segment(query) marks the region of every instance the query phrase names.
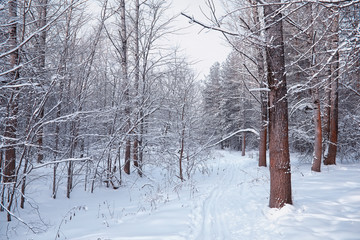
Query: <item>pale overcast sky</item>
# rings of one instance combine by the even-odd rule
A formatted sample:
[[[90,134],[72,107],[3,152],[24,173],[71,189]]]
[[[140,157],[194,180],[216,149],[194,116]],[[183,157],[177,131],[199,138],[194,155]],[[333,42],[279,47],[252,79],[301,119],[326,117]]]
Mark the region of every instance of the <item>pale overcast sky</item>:
[[[186,56],[188,56],[190,61],[195,61],[196,63],[194,67],[199,74],[199,78],[202,79],[204,75],[207,75],[212,64],[217,61],[221,62],[225,60],[231,49],[222,38],[222,34],[217,32],[206,30],[200,26],[195,24],[190,24],[188,19],[183,16],[178,16],[176,26],[187,29],[182,30],[180,34],[174,36],[177,45],[182,49]],[[174,14],[179,14],[180,12],[184,12],[189,15],[204,22],[207,21],[204,15],[201,11],[200,8],[207,14],[209,10],[205,3],[205,0],[172,0],[172,7],[171,12]],[[217,10],[221,16],[222,6],[219,0],[214,0],[215,4],[217,4]]]
[[[179,15],[176,19],[172,26],[179,29],[182,29],[175,34],[167,37],[171,46],[175,47],[175,46],[179,47],[183,54],[187,57],[189,61],[194,62],[194,66],[193,67],[199,75],[199,79],[203,79],[209,72],[210,67],[217,61],[222,62],[225,60],[231,49],[223,38],[221,33],[204,29],[200,26],[196,24],[190,24],[188,19],[179,14],[183,12],[203,22],[207,21],[204,15],[201,11],[200,8],[210,16],[209,9],[206,5],[205,0],[163,0],[169,3],[171,7],[168,11],[171,16]],[[99,0],[93,0],[87,3],[91,5],[92,12],[99,8]],[[221,0],[213,0],[217,7],[218,14],[220,17],[223,11],[222,7]]]

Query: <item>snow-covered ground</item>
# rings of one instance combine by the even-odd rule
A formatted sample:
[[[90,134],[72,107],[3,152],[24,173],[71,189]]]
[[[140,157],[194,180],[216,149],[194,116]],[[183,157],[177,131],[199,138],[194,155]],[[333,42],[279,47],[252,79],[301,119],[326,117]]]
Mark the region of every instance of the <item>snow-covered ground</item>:
[[[35,234],[15,220],[7,224],[5,214],[0,212],[0,239],[25,240],[29,239],[44,240],[54,239],[95,240],[149,240],[202,239],[206,240],[219,239],[262,239],[360,239],[360,164],[340,164],[336,166],[322,167],[322,173],[311,173],[309,164],[300,163],[296,156],[292,156],[292,177],[294,205],[278,209],[268,209],[269,183],[269,169],[257,167],[256,152],[250,152],[246,157],[242,157],[239,152],[217,151],[208,162],[208,170],[205,174],[198,172],[193,180],[177,185],[168,181],[164,173],[157,173],[142,179],[132,176],[126,180],[126,186],[117,190],[97,188],[93,194],[83,191],[80,186],[75,188],[70,200],[65,198],[63,192],[59,190],[59,199],[51,200],[49,176],[34,172],[32,187],[27,191],[31,199],[25,209],[17,212],[22,219],[41,233]],[[47,185],[38,188],[42,183]]]

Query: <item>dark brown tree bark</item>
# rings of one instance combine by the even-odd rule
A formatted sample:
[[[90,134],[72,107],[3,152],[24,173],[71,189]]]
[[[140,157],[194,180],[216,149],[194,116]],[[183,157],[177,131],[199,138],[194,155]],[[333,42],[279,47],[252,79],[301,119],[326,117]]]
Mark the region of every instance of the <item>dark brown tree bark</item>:
[[[288,110],[285,66],[282,18],[280,10],[280,5],[276,4],[272,5],[264,5],[264,12],[266,28],[265,32],[267,44],[266,51],[266,56],[268,75],[268,82],[270,90],[269,95],[269,140],[270,162],[270,197],[269,206],[272,208],[280,208],[287,204],[292,204],[291,181],[291,174],[288,135]],[[274,3],[282,3],[278,0]]]
[[[267,112],[267,102],[266,93],[262,92],[261,95],[266,95],[261,97],[261,126],[260,133],[259,152],[259,160],[258,164],[260,168],[261,166],[265,167],[267,166],[266,158],[267,142],[267,130],[268,126],[267,121],[268,121]]]
[[[137,138],[135,138],[133,144],[133,156],[134,166],[138,168],[139,167],[138,156],[138,142]],[[140,173],[139,171],[139,175],[141,175]]]
[[[257,165],[266,167],[267,165],[266,159],[267,141],[268,116],[268,108],[267,91],[260,91],[261,117],[260,135],[259,146],[259,161]],[[263,47],[259,47],[256,49],[257,53],[257,59],[256,57],[257,65],[258,75],[261,89],[265,89],[266,85],[264,59]],[[253,20],[255,27],[257,36],[261,37],[261,26],[259,12],[259,6],[256,6],[257,2],[253,0],[250,2],[254,5],[253,10]]]
[[[43,76],[42,80],[44,80],[45,72],[45,64],[46,56],[45,58],[46,39],[47,33],[44,29],[39,36],[39,44],[38,42],[39,50],[39,62],[38,66],[39,68],[39,72],[41,72]],[[48,0],[39,0],[39,18],[39,22],[38,27],[39,29],[45,26],[47,22],[47,10]],[[38,153],[37,157],[37,161],[38,163],[42,162],[44,157],[43,150],[43,139],[44,135],[43,131],[43,127],[41,126],[38,131],[37,136]],[[44,106],[42,106],[40,110],[39,118],[42,119],[44,116]]]
[[[331,82],[330,105],[330,122],[329,126],[330,128],[329,142],[328,149],[325,155],[324,164],[327,165],[335,165],[336,163],[337,146],[338,134],[338,89],[339,67],[339,52],[338,48],[339,44],[339,34],[338,36],[339,28],[339,10],[337,6],[334,10],[334,18],[332,23],[331,32],[332,36],[331,37],[331,44],[333,51],[336,51],[331,64]]]
[[[15,191],[16,173],[16,150],[15,146],[16,142],[16,138],[18,110],[18,101],[17,97],[19,88],[14,86],[11,90],[7,104],[6,109],[5,131],[4,132],[5,141],[4,166],[4,170],[3,183],[13,183],[13,189],[8,191],[7,221],[11,221],[11,214],[10,214],[14,198]],[[18,2],[15,0],[9,0],[8,5],[9,22],[8,39],[9,47],[12,51],[9,55],[9,65],[10,69],[14,69],[18,66],[19,62],[19,55],[18,50],[12,50],[16,48],[18,43],[17,30],[17,24],[18,18],[17,12]],[[9,73],[7,77],[10,85],[15,85],[19,77],[19,70],[14,70]],[[5,190],[3,187],[3,192]]]
[[[16,151],[15,146],[16,140],[17,118],[18,110],[17,95],[16,91],[19,89],[14,87],[11,91],[9,99],[7,105],[7,119],[6,117],[4,136],[6,139],[5,143],[6,145],[5,151],[4,166],[4,183],[12,182],[15,178],[16,156]],[[11,0],[8,2],[9,8],[9,18],[11,21],[9,24],[9,33],[8,31],[9,39],[9,43],[10,49],[15,49],[17,46],[17,0]],[[18,50],[14,50],[9,56],[10,65],[10,69],[15,68],[19,63],[19,59]],[[18,70],[16,70],[11,72],[8,76],[10,83],[15,83],[19,76]]]
[[[15,179],[16,157],[15,141],[16,137],[17,120],[18,106],[16,97],[16,93],[11,93],[10,99],[8,103],[7,110],[7,119],[5,125],[5,130],[4,135],[6,139],[5,157],[4,164],[4,182],[6,183],[11,182]]]
[[[246,132],[243,132],[242,135],[242,154],[240,155],[245,156],[246,150]]]
[[[125,154],[125,158],[124,171],[126,174],[130,174],[130,160],[131,154],[130,156],[131,152],[131,143],[129,139],[127,141],[126,139]]]

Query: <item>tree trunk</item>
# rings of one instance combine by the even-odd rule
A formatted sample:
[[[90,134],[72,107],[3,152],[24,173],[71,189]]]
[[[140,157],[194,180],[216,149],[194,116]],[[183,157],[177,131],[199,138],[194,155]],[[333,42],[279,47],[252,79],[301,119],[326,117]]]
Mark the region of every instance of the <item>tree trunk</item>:
[[[16,142],[17,116],[18,112],[17,93],[18,88],[14,88],[11,93],[8,101],[7,108],[7,116],[5,124],[5,128],[4,137],[6,138],[5,143],[7,145],[5,149],[4,170],[4,183],[12,182],[15,178],[16,156],[16,150],[14,146]],[[10,49],[15,49],[17,46],[17,0],[11,0],[8,2],[9,6],[9,18],[11,21],[9,24],[9,43]],[[14,50],[10,55],[10,69],[15,68],[19,63],[18,50]],[[11,84],[16,84],[16,81],[19,77],[19,73],[17,69],[8,75]]]
[[[334,56],[333,61],[331,64],[331,82],[330,105],[330,129],[329,144],[327,154],[325,157],[324,162],[325,165],[335,165],[336,163],[337,146],[338,132],[338,89],[339,67],[339,52],[338,48],[339,44],[339,34],[338,36],[339,28],[339,10],[337,6],[334,10],[335,15],[332,23],[331,32],[332,36],[331,41],[332,50],[336,52]]]
[[[73,161],[69,160],[68,164],[67,173],[67,188],[66,197],[69,198],[73,188],[73,171],[74,165]],[[74,153],[76,145],[74,140],[72,140],[70,144],[71,144],[70,149],[70,154],[69,152],[70,159],[74,157]]]
[[[4,164],[4,183],[14,182],[12,181],[15,179],[16,157],[15,141],[16,137],[17,120],[18,106],[16,97],[16,93],[12,93],[7,107],[7,117],[5,125],[5,129],[4,136],[6,139],[5,157]]]
[[[140,64],[139,47],[139,31],[140,5],[139,0],[135,0],[135,31],[135,82],[134,86],[135,92],[135,103],[138,110],[140,108],[139,103],[139,89],[140,71],[139,62]],[[133,152],[133,156],[134,166],[138,168],[138,172],[139,176],[142,176],[141,170],[139,169],[138,154],[138,128],[136,127],[134,131],[134,135]]]
[[[70,132],[71,136],[70,143],[69,158],[71,159],[74,158],[75,154],[75,150],[77,143],[77,127],[76,125],[77,121],[75,117],[75,120],[71,121],[70,128]],[[73,188],[73,168],[74,163],[70,160],[69,160],[68,164],[67,175],[67,192],[66,194],[67,198],[70,198],[70,195]]]
[[[267,102],[266,93],[262,92],[261,95],[261,126],[260,133],[259,152],[259,160],[258,164],[260,168],[261,166],[265,167],[267,166],[266,158],[267,142],[267,129],[268,125],[267,120],[268,122],[267,115],[267,105],[266,100]]]
[[[4,159],[3,156],[3,151],[1,148],[0,153],[0,175],[1,191],[0,201],[1,203],[0,208],[0,212],[3,212],[4,210],[3,205],[4,207],[4,199],[5,185],[3,181],[4,180],[3,177],[4,172],[3,174],[4,167],[3,162],[4,164],[3,159]]]
[[[107,164],[106,179],[106,186],[108,189],[112,176],[112,165],[111,152],[110,149],[108,153]]]
[[[282,14],[280,11],[280,5],[264,5],[264,11],[266,30],[266,39],[267,43],[266,52],[266,57],[268,72],[268,82],[270,90],[269,95],[269,140],[270,162],[270,197],[269,206],[272,208],[280,208],[287,204],[292,204],[291,183],[291,174],[288,135],[288,105],[286,96],[287,92],[284,53],[283,31],[282,22]],[[277,0],[276,3],[281,3],[281,1]]]
[[[182,164],[183,164],[184,147],[184,135],[185,129],[182,130],[180,151],[179,162],[179,177],[181,181],[184,181],[183,174]]]
[[[130,110],[130,100],[129,91],[130,86],[128,76],[127,47],[128,49],[127,42],[126,19],[126,11],[125,0],[120,1],[121,35],[121,40],[122,44],[121,49],[121,65],[122,71],[123,85],[125,90],[124,94],[125,98],[125,114],[127,118],[127,125],[125,130],[125,134],[127,134],[126,138],[125,151],[125,157],[124,172],[130,175],[130,167],[131,147],[131,143],[129,135],[129,131],[131,127]]]
[[[131,151],[131,143],[129,139],[127,140],[126,141],[125,152],[125,156],[124,171],[126,174],[130,174],[130,159],[131,155],[130,157]]]
[[[240,155],[245,156],[246,146],[246,132],[243,132],[242,135],[242,154]]]
[[[0,147],[0,182],[2,185],[3,181],[2,183],[3,177],[3,168],[4,170],[3,161],[3,151]]]
[[[267,111],[268,113],[267,92],[265,91],[260,91],[261,114],[260,139],[259,142],[259,160],[258,164],[260,168],[262,166],[266,167],[267,165],[266,159],[267,141],[268,116]],[[262,89],[266,88],[266,79],[264,78],[265,74],[264,59],[264,53],[262,47],[258,47],[256,51],[257,51],[257,63],[258,75],[260,84],[260,88]],[[262,26],[259,15],[259,10],[260,6],[256,6],[257,2],[253,0],[252,3],[256,7],[253,7],[253,19],[256,31],[257,36],[261,37],[262,29],[261,31]]]
[[[38,67],[39,72],[41,72],[43,77],[42,77],[41,81],[45,81],[45,64],[46,56],[45,58],[46,39],[47,33],[45,29],[44,31],[42,31],[39,37],[39,62]],[[43,27],[47,24],[47,10],[48,0],[39,0],[39,23],[38,27],[39,29]],[[42,126],[40,126],[37,135],[37,141],[38,149],[37,162],[40,163],[42,162],[44,157],[43,152],[43,139],[44,135]],[[41,121],[42,120],[44,116],[44,106],[41,106],[39,117]]]
[[[182,128],[181,133],[181,143],[180,147],[179,164],[179,177],[181,181],[184,181],[183,174],[183,170],[182,166],[183,164],[183,160],[185,144],[185,124],[184,120],[185,116],[185,98],[184,101],[182,108],[181,119]]]
[[[138,155],[138,140],[136,136],[133,143],[133,156],[134,166],[138,168],[139,168]],[[138,171],[139,175],[141,174]]]
[[[243,122],[242,127],[244,130],[247,126],[248,125],[247,120],[247,109],[248,103],[247,105],[247,100],[243,99],[242,99],[243,117]],[[240,155],[245,156],[246,150],[246,132],[242,132],[241,148],[242,154]],[[245,90],[243,87],[243,95],[245,95]]]
[[[73,11],[73,7],[70,7],[69,12],[66,19],[66,28],[65,32],[63,49],[63,53],[60,60],[59,67],[58,71],[61,76],[65,76],[67,71],[67,61],[69,50],[70,32],[72,16]],[[59,82],[59,94],[58,92],[59,97],[56,109],[56,119],[60,119],[62,112],[63,102],[65,98],[64,96],[66,92],[65,85],[65,79],[60,77]],[[60,122],[55,122],[55,146],[54,161],[59,160],[57,159],[60,146]],[[58,163],[55,163],[53,167],[53,176],[52,197],[56,200],[57,191],[57,187],[56,183],[57,179],[57,171]],[[70,4],[72,5],[74,0],[71,0]]]
[[[4,207],[2,206],[5,206],[5,184],[2,184],[1,189],[1,198],[0,202],[1,200],[0,212],[3,212],[4,211]]]
[[[319,94],[319,90],[317,86],[313,91],[313,99],[314,117],[315,137],[314,148],[313,161],[311,170],[313,171],[320,172],[321,165],[322,149],[322,135],[321,116],[320,101]]]
[[[324,102],[325,102],[324,106],[323,123],[323,143],[324,141],[323,148],[323,158],[325,159],[326,155],[327,156],[330,138],[330,117],[331,107],[330,109],[331,103],[331,77],[330,79],[331,72],[329,67],[329,75],[328,79],[326,83],[325,90],[325,97]]]
[[[25,160],[24,164],[22,180],[21,193],[20,207],[23,209],[24,209],[25,203],[25,197],[26,181],[26,177],[28,169],[29,159],[30,158],[29,154],[25,148],[24,151],[26,151],[26,155],[27,155],[24,160]]]
[[[67,188],[66,197],[69,198],[70,198],[70,196],[72,188],[72,181],[73,165],[72,161],[70,161],[68,162],[67,177]]]
[[[310,75],[309,76],[313,83],[311,91],[313,102],[313,107],[315,135],[313,159],[311,170],[313,171],[320,172],[321,167],[322,149],[322,135],[321,114],[320,101],[319,86],[319,82],[318,77],[312,77],[317,75],[315,71],[320,71],[316,67],[316,60],[317,62],[316,53],[316,31],[314,27],[315,25],[314,20],[314,11],[319,9],[313,9],[313,5],[309,4],[306,11],[310,17],[309,20],[308,25],[310,25],[309,31],[309,37],[308,46],[312,49],[309,64]]]
[[[61,123],[57,122],[55,124],[55,144],[54,161],[58,160],[57,159],[58,153],[60,146],[59,147],[60,137],[60,124]],[[56,119],[59,119],[61,115],[62,104],[61,103],[63,100],[63,87],[64,89],[63,79],[60,79],[60,83],[59,90],[60,90],[58,103],[56,113]],[[57,180],[57,171],[58,163],[55,163],[53,167],[53,174],[52,193],[52,198],[55,199],[56,199],[57,192],[57,188],[56,184]]]
[[[17,96],[19,88],[15,87],[9,91],[11,91],[8,97],[9,99],[7,103],[6,109],[5,132],[4,130],[5,143],[4,166],[4,170],[3,183],[12,183],[13,187],[12,191],[8,190],[7,221],[11,221],[11,214],[10,214],[14,197],[16,184],[16,150],[15,146],[16,142],[17,121],[18,109],[18,101]],[[8,5],[9,26],[8,33],[8,41],[9,49],[16,49],[18,41],[17,34],[17,20],[18,22],[17,10],[18,2],[15,0],[9,0]],[[19,65],[19,57],[18,50],[13,50],[9,55],[9,68],[12,69]],[[16,85],[19,78],[19,70],[14,70],[7,75],[10,85]],[[3,190],[3,192],[6,191],[6,186]],[[12,184],[8,184],[9,189]]]
[[[37,144],[38,148],[37,163],[42,163],[44,157],[43,150],[43,139],[44,135],[43,128],[44,127],[40,126],[37,135]],[[43,119],[44,115],[44,106],[42,106],[40,110],[39,117],[41,119]]]
[[[142,108],[142,106],[141,105],[140,113],[139,115],[141,119],[140,122],[140,132],[138,144],[138,164],[139,162],[138,171],[139,175],[142,176],[142,172],[143,158],[143,147],[145,129],[144,126],[145,122],[143,118],[144,116]]]

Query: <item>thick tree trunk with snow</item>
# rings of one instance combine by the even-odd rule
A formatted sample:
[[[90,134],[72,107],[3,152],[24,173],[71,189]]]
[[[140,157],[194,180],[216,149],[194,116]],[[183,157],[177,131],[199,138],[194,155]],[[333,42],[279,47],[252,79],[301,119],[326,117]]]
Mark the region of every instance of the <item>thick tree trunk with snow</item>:
[[[335,11],[331,31],[332,36],[331,39],[331,44],[333,51],[336,51],[331,66],[331,82],[330,105],[330,121],[329,125],[330,129],[329,134],[329,143],[327,152],[325,156],[324,163],[326,165],[332,165],[336,164],[337,145],[338,135],[338,89],[339,67],[339,52],[338,48],[339,44],[339,34],[338,36],[339,28],[339,10],[337,7],[333,10]]]
[[[270,162],[270,199],[269,206],[272,208],[280,208],[287,204],[292,204],[291,183],[291,175],[289,149],[288,136],[288,111],[286,79],[284,53],[282,17],[280,10],[280,5],[265,5],[264,12],[266,28],[266,39],[267,43],[266,52],[266,57],[268,72],[268,82],[270,90],[269,97],[269,140]],[[275,3],[282,3],[279,0]]]

